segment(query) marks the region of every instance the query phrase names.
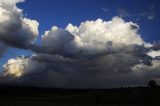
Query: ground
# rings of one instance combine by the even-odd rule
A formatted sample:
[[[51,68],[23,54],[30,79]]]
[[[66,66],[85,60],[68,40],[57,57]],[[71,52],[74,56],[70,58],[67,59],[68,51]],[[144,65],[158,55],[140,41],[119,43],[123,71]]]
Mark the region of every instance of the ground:
[[[107,89],[67,89],[47,88],[29,87],[25,87],[5,86],[1,86],[0,89],[0,106],[65,106],[107,106],[156,106],[160,106],[160,88],[136,87],[132,88],[127,88]]]

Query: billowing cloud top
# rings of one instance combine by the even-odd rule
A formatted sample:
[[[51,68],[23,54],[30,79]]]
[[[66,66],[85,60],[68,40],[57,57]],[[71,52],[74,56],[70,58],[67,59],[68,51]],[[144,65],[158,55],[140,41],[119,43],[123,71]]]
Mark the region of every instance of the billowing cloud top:
[[[90,21],[82,22],[80,26],[78,27],[71,24],[70,24],[65,28],[74,35],[75,35],[75,40],[73,41],[76,46],[78,49],[82,48],[86,52],[90,53],[91,50],[92,54],[94,52],[110,52],[116,50],[121,49],[125,46],[134,45],[141,45],[144,43],[139,34],[137,33],[138,29],[139,26],[137,24],[130,22],[126,22],[122,19],[118,17],[114,17],[111,21],[103,21],[102,19],[98,19],[95,21]]]
[[[80,41],[81,42],[75,42],[80,46],[88,46],[92,48],[98,49],[102,49],[106,48],[106,42],[112,42],[118,44],[122,44],[126,45],[135,44],[142,45],[143,43],[143,41],[139,34],[137,32],[139,28],[140,27],[136,24],[132,22],[126,22],[122,19],[118,17],[114,17],[111,21],[103,21],[102,19],[98,19],[95,21],[90,21],[82,22],[80,26],[78,27],[71,24],[70,24],[65,28],[74,35],[79,37]]]
[[[3,67],[2,75],[3,81],[9,81],[24,85],[39,86],[55,87],[80,88],[98,88],[117,87],[129,85],[143,85],[149,80],[159,75],[159,63],[160,65],[159,56],[160,55],[159,51],[154,51],[159,49],[159,44],[154,45],[146,42],[142,39],[139,33],[138,34],[139,26],[135,23],[131,22],[127,22],[119,17],[114,17],[109,21],[105,21],[101,19],[98,19],[94,21],[86,21],[81,23],[80,26],[75,26],[70,24],[64,29],[53,26],[50,31],[46,31],[42,37],[42,43],[40,46],[33,43],[38,34],[38,21],[28,19],[23,17],[22,11],[16,7],[16,3],[22,0],[15,0],[11,5],[5,4],[1,1],[0,12],[1,17],[0,23],[3,26],[0,26],[0,40],[9,45],[14,47],[30,49],[37,52],[30,57],[18,57],[14,59],[10,59]],[[0,43],[0,48],[4,45]]]
[[[0,40],[9,45],[15,47],[21,48],[25,48],[32,43],[33,43],[34,39],[38,36],[38,29],[39,23],[35,20],[31,20],[23,17],[23,15],[22,10],[16,7],[16,3],[21,2],[23,2],[23,0],[1,0],[0,3]]]
[[[126,22],[122,19],[118,17],[114,17],[111,21],[103,21],[102,19],[98,19],[95,21],[90,21],[82,22],[80,26],[78,27],[71,24],[68,25],[65,30],[63,30],[57,27],[53,27],[50,31],[46,31],[46,32],[42,38],[42,45],[49,51],[47,52],[57,53],[61,55],[70,55],[74,56],[81,55],[81,56],[88,55],[98,55],[113,52],[117,52],[117,50],[121,51],[124,47],[134,45],[144,45],[148,44],[144,42],[138,33],[138,28],[140,27],[136,24],[132,22]]]

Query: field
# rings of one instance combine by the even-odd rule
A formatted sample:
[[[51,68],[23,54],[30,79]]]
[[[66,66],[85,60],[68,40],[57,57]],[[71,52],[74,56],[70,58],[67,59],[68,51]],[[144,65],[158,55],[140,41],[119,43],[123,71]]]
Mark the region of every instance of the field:
[[[108,89],[65,89],[47,88],[29,87],[25,87],[5,86],[1,86],[0,89],[0,106],[160,106],[160,88],[152,88],[142,87],[128,88]]]

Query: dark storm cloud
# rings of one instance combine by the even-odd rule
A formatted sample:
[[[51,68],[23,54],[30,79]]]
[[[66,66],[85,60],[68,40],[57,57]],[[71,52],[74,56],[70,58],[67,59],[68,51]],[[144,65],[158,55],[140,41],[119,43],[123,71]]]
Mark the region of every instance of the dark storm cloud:
[[[133,85],[137,81],[139,85],[141,84],[145,84],[146,81],[150,78],[152,77],[148,76],[141,76],[137,75],[136,71],[131,69],[134,65],[141,64],[138,57],[128,54],[120,53],[116,53],[118,54],[103,55],[105,56],[95,57],[94,59],[82,58],[74,59],[69,58],[65,58],[61,56],[56,55],[56,56],[45,54],[38,54],[38,55],[31,58],[19,58],[12,60],[9,61],[6,65],[3,71],[3,78],[7,78],[3,81],[15,83],[22,85],[38,86],[51,87],[73,88],[101,88],[118,87],[126,85]],[[14,67],[14,71],[12,70]],[[142,73],[146,73],[145,71]]]
[[[3,53],[6,51],[7,47],[5,44],[0,41],[0,57],[2,57]]]
[[[37,54],[30,58],[31,57],[22,57],[14,59],[9,60],[9,62],[4,66],[3,75],[3,82],[10,82],[22,85],[36,86],[51,87],[74,88],[104,88],[117,87],[131,85],[142,85],[146,83],[152,77],[148,75],[150,74],[143,75],[141,76],[137,74],[136,70],[132,70],[132,66],[133,67],[138,64],[146,64],[144,63],[150,60],[146,58],[150,56],[145,55],[143,50],[134,46],[133,45],[134,49],[129,46],[128,48],[126,47],[122,50],[115,53],[106,54],[99,56],[94,56],[91,58],[82,57],[76,58],[67,58],[60,55],[47,54],[41,53]],[[141,73],[147,73],[145,70]],[[142,61],[139,60],[144,60]]]

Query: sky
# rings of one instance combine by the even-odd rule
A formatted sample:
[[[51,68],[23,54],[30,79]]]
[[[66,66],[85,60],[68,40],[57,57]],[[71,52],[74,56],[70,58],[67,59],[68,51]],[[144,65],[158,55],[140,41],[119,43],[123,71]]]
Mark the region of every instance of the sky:
[[[34,0],[26,0],[26,2],[24,3],[19,4],[18,7],[22,8],[27,16],[27,17],[38,20],[41,24],[39,28],[40,30],[40,34],[43,34],[46,29],[50,29],[53,25],[55,25],[61,28],[63,28],[69,23],[71,23],[75,25],[80,25],[81,22],[88,20],[95,20],[99,18],[106,20],[110,20],[112,17],[117,16],[122,16],[125,20],[130,21],[132,21],[138,23],[140,27],[140,32],[145,41],[155,41],[159,39],[160,39],[159,35],[160,31],[156,29],[159,28],[160,8],[160,1],[158,0],[149,0],[143,1],[135,0],[131,1],[125,0],[118,1],[120,0],[99,0],[101,1],[93,0],[71,0],[67,1],[63,0],[45,0],[47,1],[40,0],[42,1]]]
[[[159,56],[159,52],[160,29],[159,31],[160,23],[160,0],[118,0],[24,0],[1,0],[0,3],[0,25],[0,68],[3,77],[8,76],[0,82],[11,81],[18,83],[20,79],[21,84],[26,84],[38,86],[49,86],[47,85],[62,87],[71,87],[72,83],[76,85],[72,87],[114,87],[125,85],[134,85],[143,84],[150,79],[159,77],[159,69],[158,65],[160,64],[159,60],[155,59]],[[43,70],[48,70],[45,75],[46,79],[43,83],[44,84],[36,83],[44,79],[38,78],[45,73]],[[98,72],[100,71],[113,70],[113,72],[107,71],[105,75],[100,78],[99,77],[103,74]],[[78,74],[85,74],[86,76],[83,81]],[[85,66],[85,72],[79,70],[80,66]],[[142,80],[137,74],[137,70],[143,75]],[[40,69],[31,65],[31,63],[42,67]],[[13,65],[17,62],[23,64],[23,68],[21,65]],[[157,70],[154,72],[147,72],[144,70]],[[124,83],[117,80],[120,79],[125,79]],[[89,73],[88,71],[98,71],[97,74],[93,72]],[[120,69],[121,65],[125,67],[125,69]],[[114,80],[113,80],[117,75],[118,73],[118,79]],[[131,72],[127,73],[126,70],[132,70]],[[54,76],[56,79],[48,79]],[[53,83],[57,79],[59,83]],[[106,82],[109,86],[103,86]],[[117,60],[124,60],[122,63]],[[139,82],[134,79],[139,78]],[[98,84],[100,80],[103,84]],[[108,59],[113,61],[109,63]],[[71,72],[74,70],[78,70],[79,71]],[[82,64],[83,62],[87,62],[86,64]],[[117,66],[117,70],[113,68]],[[17,79],[11,77],[19,77]],[[130,77],[130,81],[126,81]],[[68,82],[64,81],[68,78]],[[36,70],[41,70],[40,73]],[[77,83],[72,80],[78,81]],[[135,67],[141,67],[136,69]],[[125,72],[125,75],[121,74]],[[73,77],[77,75],[77,78]],[[125,40],[121,38],[126,38]],[[95,65],[96,67],[91,67]],[[70,72],[65,72],[66,70]],[[56,73],[58,71],[61,73]],[[133,70],[136,70],[136,73]],[[114,72],[116,72],[116,76]],[[78,83],[82,82],[82,84]],[[113,84],[109,83],[113,82]]]

